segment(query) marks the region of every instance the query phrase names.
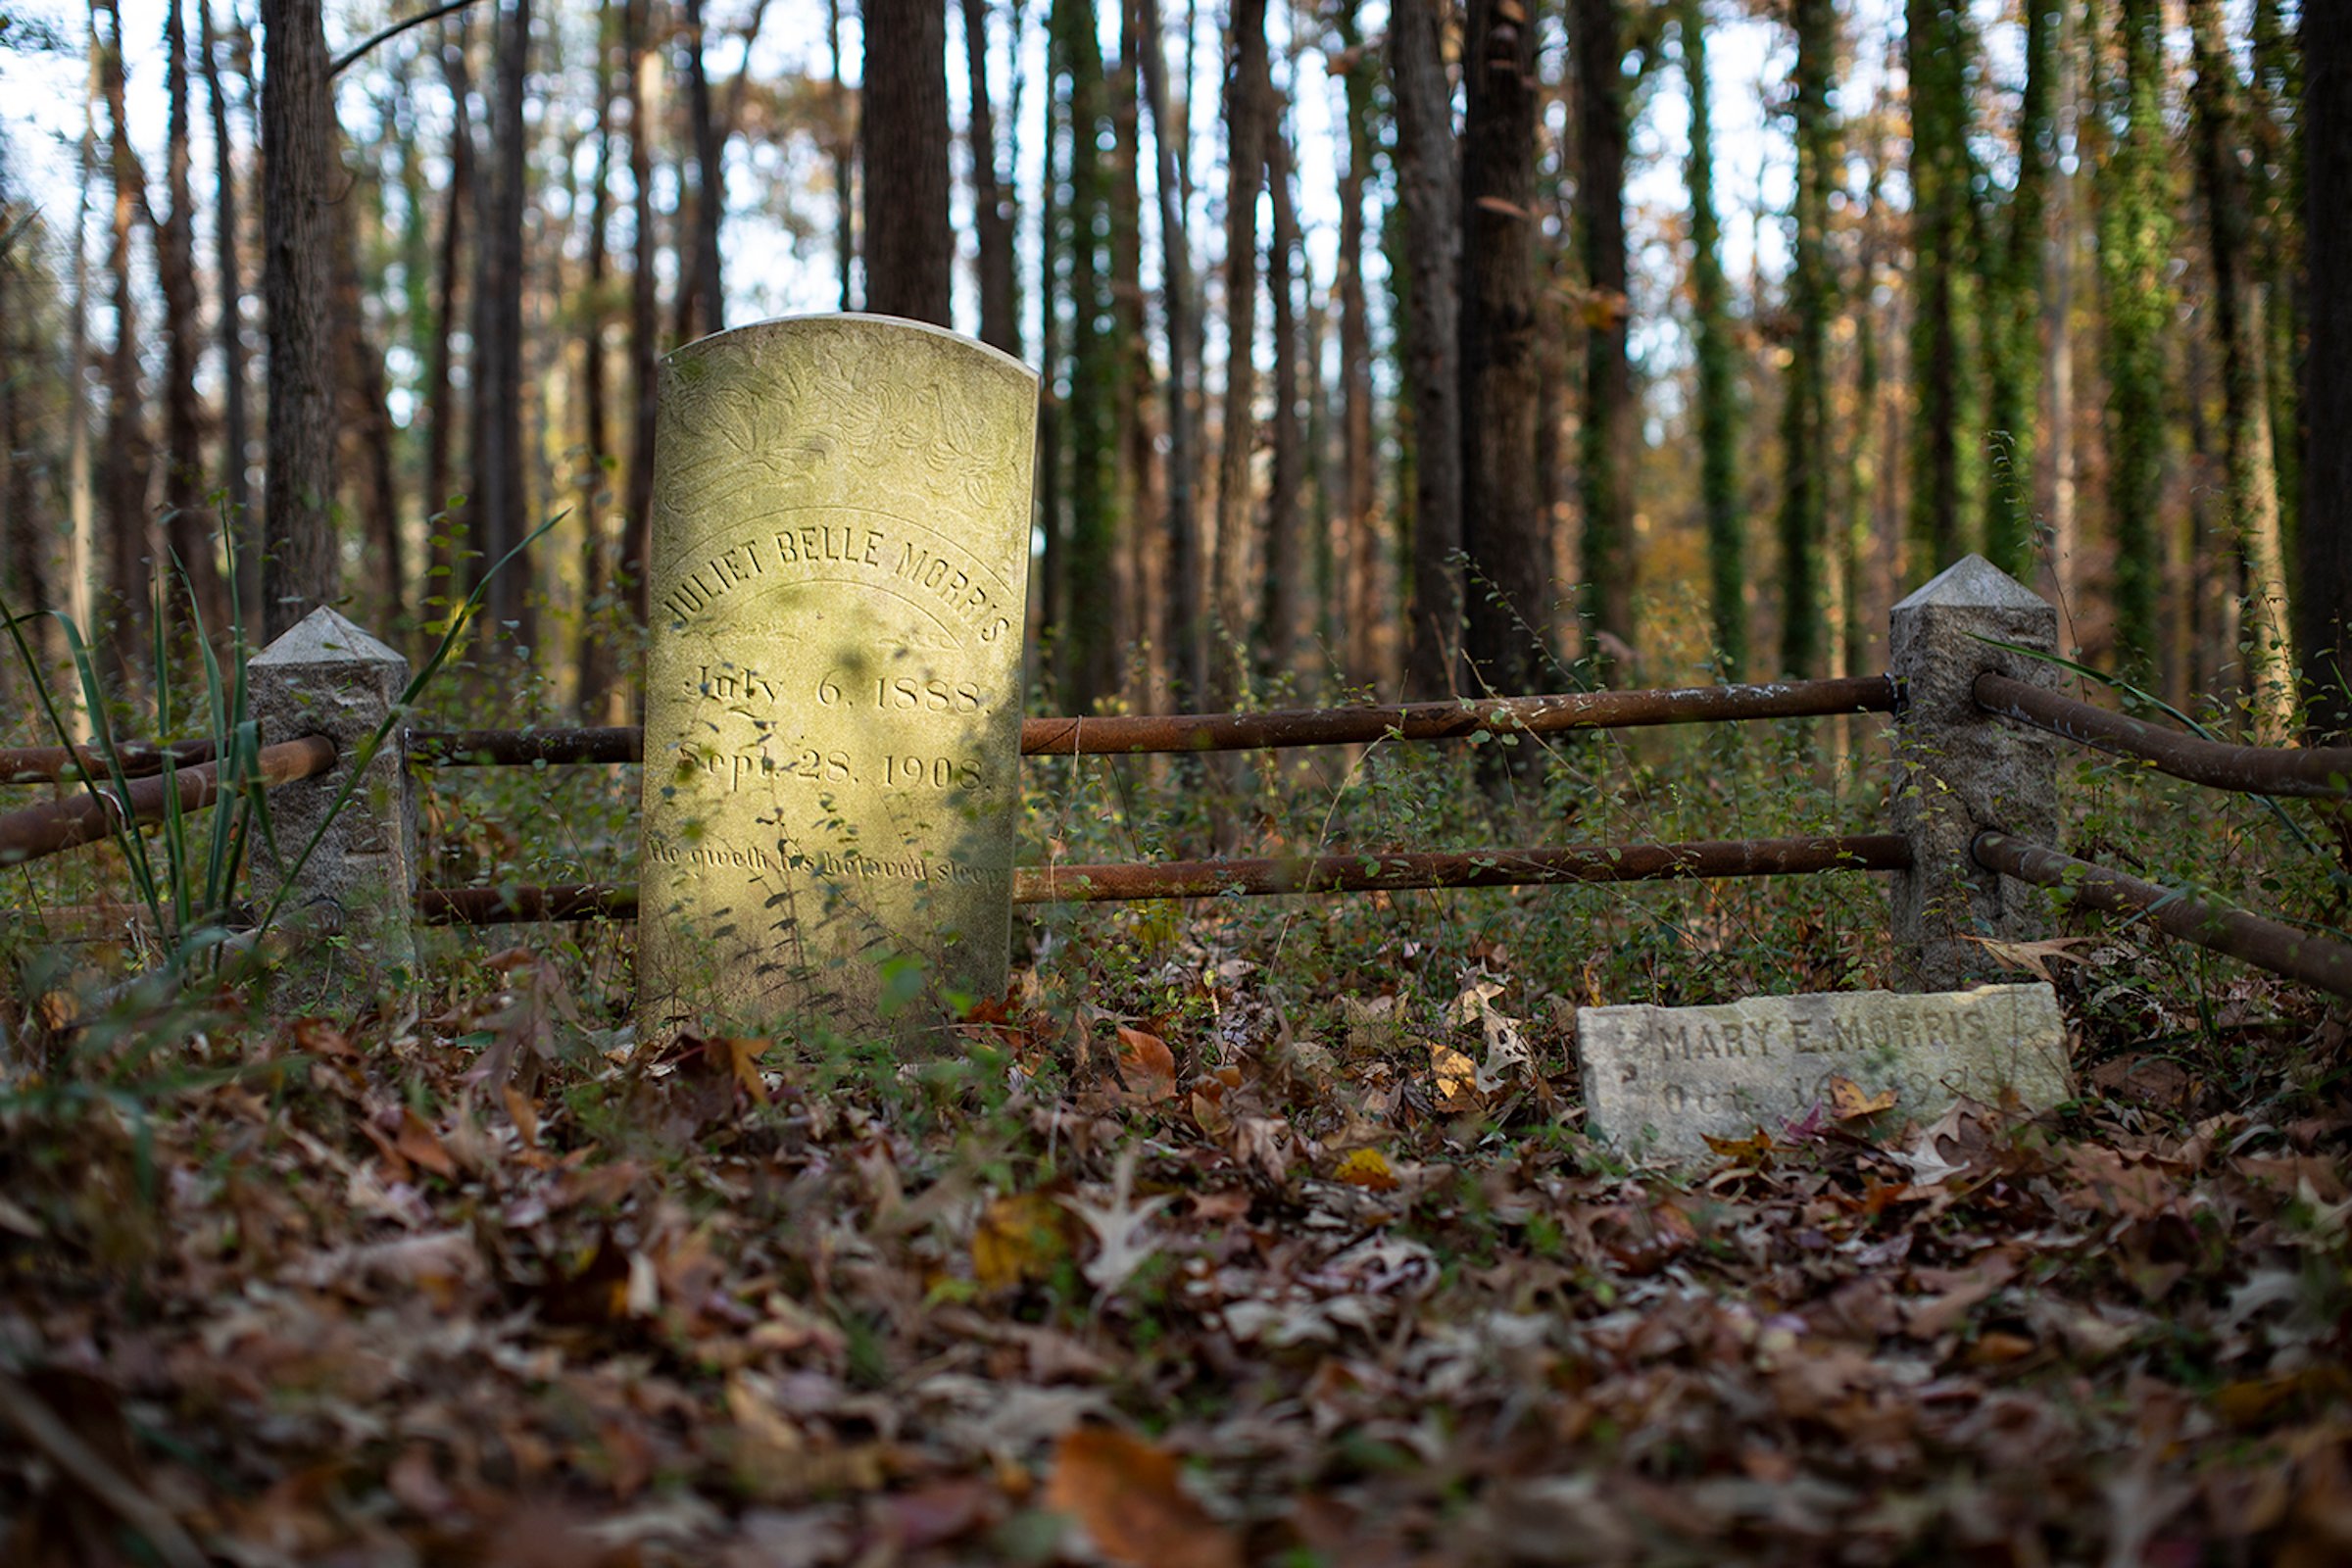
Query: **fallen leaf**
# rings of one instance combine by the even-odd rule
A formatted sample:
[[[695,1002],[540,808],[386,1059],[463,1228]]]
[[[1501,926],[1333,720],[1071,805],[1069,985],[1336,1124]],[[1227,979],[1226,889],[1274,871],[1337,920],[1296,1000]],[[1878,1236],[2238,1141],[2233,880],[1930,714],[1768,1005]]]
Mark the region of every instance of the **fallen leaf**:
[[[1156,1242],[1143,1234],[1150,1218],[1172,1200],[1168,1196],[1156,1196],[1140,1202],[1133,1201],[1132,1187],[1138,1152],[1131,1148],[1121,1153],[1116,1166],[1110,1203],[1099,1205],[1078,1198],[1067,1198],[1061,1201],[1089,1227],[1097,1241],[1098,1252],[1082,1266],[1085,1278],[1105,1296],[1113,1292],[1158,1250]]]
[[[401,1155],[412,1163],[446,1179],[455,1180],[458,1175],[458,1165],[432,1127],[413,1109],[403,1108],[401,1129],[394,1141],[394,1147]]]
[[[1069,1258],[1072,1249],[1070,1218],[1057,1200],[1040,1192],[1000,1196],[986,1204],[974,1229],[970,1250],[975,1280],[984,1292],[995,1293],[1049,1279],[1055,1267]]]
[[[2070,950],[2095,940],[2087,935],[2029,941],[2011,941],[1984,937],[1969,933],[1968,939],[1982,946],[1992,958],[2006,967],[2034,974],[2044,981],[2055,982],[2049,964],[2059,960],[2082,964],[2090,962],[2089,956]]]
[[[1342,1158],[1334,1169],[1334,1179],[1348,1185],[1378,1192],[1395,1191],[1400,1183],[1386,1156],[1376,1149],[1365,1148],[1352,1151]]]
[[[1829,1108],[1834,1119],[1841,1122],[1862,1119],[1892,1109],[1897,1102],[1896,1092],[1891,1089],[1873,1095],[1843,1076],[1834,1075],[1829,1080]]]
[[[1177,1095],[1176,1068],[1172,1052],[1159,1037],[1122,1024],[1117,1027],[1117,1062],[1119,1075],[1129,1093],[1145,1103],[1158,1103]]]
[[[1177,1458],[1148,1443],[1108,1427],[1083,1427],[1070,1431],[1058,1444],[1045,1497],[1046,1506],[1076,1519],[1107,1558],[1137,1568],[1237,1568],[1244,1561],[1239,1539],[1181,1488]]]

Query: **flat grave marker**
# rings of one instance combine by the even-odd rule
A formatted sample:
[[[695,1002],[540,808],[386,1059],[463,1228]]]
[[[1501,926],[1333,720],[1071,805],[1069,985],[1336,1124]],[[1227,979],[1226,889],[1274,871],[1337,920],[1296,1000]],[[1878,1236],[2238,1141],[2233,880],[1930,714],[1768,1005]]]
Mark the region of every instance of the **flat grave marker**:
[[[1896,1091],[1896,1111],[1930,1118],[1962,1095],[1995,1104],[2007,1087],[2032,1110],[2046,1109],[2069,1094],[2066,1037],[2052,987],[2037,983],[1988,986],[1958,992],[1904,995],[1881,991],[1752,998],[1721,1005],[1670,1007],[1642,1004],[1577,1009],[1578,1052],[1591,1131],[1617,1147],[1676,1162],[1711,1158],[1705,1137],[1745,1138],[1761,1127],[1773,1133],[1830,1098],[1830,1078],[1840,1075],[1870,1094]]]
[[[938,328],[889,318],[839,316],[774,321],[723,332],[677,350],[663,362],[657,436],[639,937],[639,1013],[649,1036],[699,1016],[745,1029],[814,1017],[859,1033],[935,1023],[940,1001],[1001,993],[1007,970],[1037,380],[1018,361]]]

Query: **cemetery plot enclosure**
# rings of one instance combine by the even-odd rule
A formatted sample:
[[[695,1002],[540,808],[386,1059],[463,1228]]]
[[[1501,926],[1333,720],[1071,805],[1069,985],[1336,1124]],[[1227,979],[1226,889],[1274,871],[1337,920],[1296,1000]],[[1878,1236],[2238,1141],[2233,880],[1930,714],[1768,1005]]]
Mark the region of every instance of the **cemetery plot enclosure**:
[[[2048,736],[2096,746],[2198,784],[2249,793],[2340,799],[2352,794],[2352,750],[2235,747],[2185,736],[2064,696],[2046,685],[2052,665],[2017,657],[2016,670],[1908,667],[1881,677],[1761,685],[1565,694],[1466,702],[1247,713],[1028,718],[1019,726],[1022,756],[1195,755],[1241,750],[1690,723],[1886,713],[1894,717],[1898,775],[1895,831],[1773,840],[1723,840],[1020,867],[1011,875],[1010,903],[1029,904],[1871,871],[1894,877],[1898,946],[1923,988],[1981,978],[1986,966],[1976,935],[2032,936],[2018,916],[2028,887],[2059,887],[2091,908],[2143,911],[2165,932],[2339,995],[2352,996],[2352,945],[2074,858],[2008,823],[2056,820]],[[129,816],[149,820],[168,782],[188,811],[210,804],[203,752],[181,743],[122,751],[121,776],[144,780],[0,816],[0,853],[20,860],[88,842]],[[643,730],[626,727],[406,731],[401,813],[415,810],[405,792],[418,771],[448,767],[642,763]],[[412,887],[410,907],[416,922],[463,925],[638,917],[639,890],[620,880],[524,887]],[[265,749],[267,783],[334,778],[337,750],[324,736],[297,735]],[[96,757],[51,749],[0,751],[0,779],[20,783],[74,777]],[[1914,597],[1913,614],[1972,620],[1968,608],[1938,604],[1937,584],[1980,590],[1991,569],[1973,558]],[[1905,812],[1905,797],[1965,810],[1955,823]],[[2003,649],[1971,636],[1961,652],[1998,662]],[[1971,898],[1987,916],[1964,928],[1952,911]],[[2016,746],[2031,747],[2041,773],[2016,771]],[[1926,643],[1950,647],[1950,626]],[[2003,593],[2033,599],[2003,577]],[[1923,638],[1897,636],[1898,654]]]

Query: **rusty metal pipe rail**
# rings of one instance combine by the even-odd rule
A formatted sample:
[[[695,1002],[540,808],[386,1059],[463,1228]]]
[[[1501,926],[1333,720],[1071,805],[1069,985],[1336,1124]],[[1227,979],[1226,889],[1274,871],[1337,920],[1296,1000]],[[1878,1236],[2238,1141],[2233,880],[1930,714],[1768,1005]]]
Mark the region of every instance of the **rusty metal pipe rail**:
[[[104,838],[121,825],[164,819],[174,794],[180,810],[188,813],[212,806],[220,796],[219,761],[130,782],[119,797],[111,785],[94,785],[70,797],[0,815],[0,865],[14,864],[49,856]],[[262,748],[257,759],[258,776],[266,788],[323,774],[334,765],[337,753],[332,741],[320,736],[309,736]]]
[[[1028,718],[1021,727],[1022,756],[1185,754],[1376,742],[1392,734],[1415,741],[1460,739],[1482,731],[1541,734],[1582,728],[1619,728],[1714,721],[1827,716],[1893,710],[1894,685],[1886,675],[1783,683],[1582,693],[1487,700],[1241,713]],[[438,766],[641,762],[642,728],[619,726],[594,729],[414,731],[406,744],[411,760]]]
[[[2352,792],[2352,749],[2271,748],[2216,742],[2160,727],[1997,673],[1985,672],[1973,685],[1974,700],[1984,710],[2103,751],[2144,760],[2166,774],[2209,787],[2250,794],[2314,798],[2340,798]]]
[[[97,746],[0,748],[0,785],[51,783],[78,775],[102,781],[112,776],[107,754]],[[116,749],[115,761],[126,779],[160,774],[168,756],[175,767],[190,767],[213,760],[216,743],[206,738],[160,745],[147,742],[124,743]]]
[[[409,760],[431,766],[635,763],[642,760],[642,728],[636,725],[581,728],[530,729],[414,730],[405,740]]]
[[[2032,884],[2065,890],[2079,904],[2107,912],[2145,912],[2153,925],[2175,936],[2340,996],[2352,997],[2352,945],[2225,906],[2202,900],[2004,834],[1986,831],[1973,840],[1972,855],[1982,866]]]
[[[1713,841],[1665,845],[1614,845],[1447,853],[1371,854],[1254,859],[1023,867],[1014,872],[1013,903],[1022,905],[1384,890],[1449,889],[1551,884],[1719,878],[1845,870],[1894,871],[1910,864],[1908,844],[1899,835],[1874,834],[1765,841]],[[425,924],[474,924],[633,917],[638,911],[638,890],[623,884],[593,883],[505,888],[425,888],[418,892],[418,915]]]

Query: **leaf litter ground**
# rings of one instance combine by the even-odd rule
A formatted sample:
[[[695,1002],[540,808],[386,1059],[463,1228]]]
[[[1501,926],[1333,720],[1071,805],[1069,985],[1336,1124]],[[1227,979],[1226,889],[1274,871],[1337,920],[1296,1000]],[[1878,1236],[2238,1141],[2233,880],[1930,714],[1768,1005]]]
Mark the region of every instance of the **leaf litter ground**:
[[[1342,997],[1300,1029],[1272,1002],[1257,956],[1204,925],[1157,974],[1160,1013],[1123,1012],[1107,985],[1027,986],[958,1028],[950,1061],[924,1067],[759,1040],[688,1039],[651,1055],[583,1029],[556,965],[521,949],[497,959],[479,996],[419,1018],[195,1033],[172,1048],[194,1078],[168,1096],[20,1082],[0,1149],[0,1515],[11,1564],[144,1562],[583,1564],[1785,1562],[2334,1563],[2352,1558],[2352,1298],[2341,1024],[2300,1007],[2295,1093],[2223,1093],[2161,1053],[2106,1058],[2067,1115],[2020,1124],[1996,1106],[1904,1107],[1847,1093],[1680,1176],[1631,1169],[1582,1136],[1567,1025],[1493,962],[1418,1010],[1386,996]]]

